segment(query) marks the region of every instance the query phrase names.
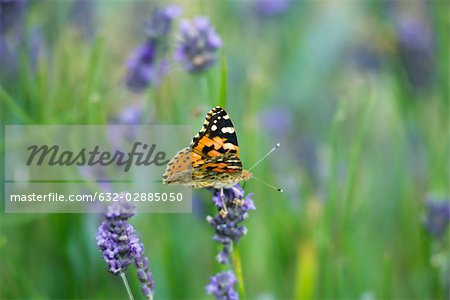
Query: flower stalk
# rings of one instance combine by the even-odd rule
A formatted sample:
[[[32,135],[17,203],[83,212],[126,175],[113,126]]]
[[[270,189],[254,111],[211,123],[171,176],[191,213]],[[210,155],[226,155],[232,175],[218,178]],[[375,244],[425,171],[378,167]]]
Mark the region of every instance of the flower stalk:
[[[238,288],[238,293],[241,300],[246,298],[245,297],[245,286],[244,282],[243,275],[241,260],[239,251],[237,247],[233,247],[233,256],[232,258],[233,268],[237,278]]]
[[[124,284],[127,291],[128,296],[130,300],[134,300],[134,298],[130,287],[128,281],[124,272],[122,272],[121,271],[120,276]]]

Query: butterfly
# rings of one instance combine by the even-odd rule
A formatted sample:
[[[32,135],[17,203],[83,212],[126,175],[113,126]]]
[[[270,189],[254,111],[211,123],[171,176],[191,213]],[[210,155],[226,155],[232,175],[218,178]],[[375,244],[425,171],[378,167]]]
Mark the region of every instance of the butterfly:
[[[237,136],[232,122],[229,116],[222,107],[216,106],[207,113],[202,129],[194,137],[189,146],[179,151],[169,162],[163,177],[163,184],[179,184],[196,188],[211,188],[220,189],[222,194],[224,188],[229,189],[239,182],[251,179],[253,175],[248,171],[243,169],[241,161],[239,157],[239,150]]]

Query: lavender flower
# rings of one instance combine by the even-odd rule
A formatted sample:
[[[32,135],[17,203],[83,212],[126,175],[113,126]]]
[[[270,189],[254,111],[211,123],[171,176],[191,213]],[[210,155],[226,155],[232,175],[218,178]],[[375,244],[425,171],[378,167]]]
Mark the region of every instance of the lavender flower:
[[[149,258],[144,256],[144,249],[143,244],[139,244],[139,247],[134,250],[136,254],[134,260],[135,258],[135,264],[137,271],[138,278],[141,284],[141,288],[143,293],[147,298],[151,299],[154,293],[155,287],[153,276],[149,268]]]
[[[82,177],[91,181],[95,181],[102,192],[111,192],[113,191],[113,187],[112,183],[108,181],[109,176],[107,172],[105,167],[96,165],[95,166],[83,165],[85,166],[80,166],[78,169]]]
[[[21,26],[21,21],[24,14],[25,9],[26,5],[26,0],[0,0],[0,34],[3,34],[15,26]]]
[[[433,79],[434,71],[434,45],[432,32],[426,20],[412,15],[400,15],[396,21],[396,29],[398,50],[400,55],[400,59],[404,66],[408,80],[413,87],[424,88],[430,85]]]
[[[33,27],[31,31],[26,32],[23,27],[24,23],[23,20],[26,13],[27,0],[0,0],[0,77],[2,81],[7,81],[18,82],[16,77],[19,72],[20,60],[22,56],[28,64],[31,72],[35,72],[39,59],[45,50],[44,43],[41,31],[39,27]]]
[[[200,73],[211,67],[216,62],[216,52],[222,45],[222,40],[216,32],[214,28],[206,17],[198,17],[191,21],[185,20],[180,24],[180,33],[181,39],[175,54],[175,58],[181,63],[188,72],[195,73]]]
[[[115,275],[125,271],[136,253],[136,249],[139,249],[140,245],[139,240],[135,233],[133,226],[128,223],[128,219],[135,214],[135,207],[130,203],[125,201],[122,195],[120,201],[116,202],[109,206],[105,215],[105,219],[100,226],[97,233],[97,245],[109,267],[109,271]]]
[[[320,169],[319,148],[317,140],[313,135],[306,133],[301,133],[298,137],[297,141],[294,145],[295,151],[296,149],[296,154],[301,166],[303,166],[310,179],[313,186],[319,187],[320,175]]]
[[[89,40],[93,38],[95,33],[96,27],[96,1],[90,0],[74,0],[71,8],[70,17],[72,22],[79,30],[85,39]]]
[[[152,16],[146,26],[146,32],[148,36],[147,40],[135,48],[129,58],[126,65],[127,69],[126,84],[129,89],[135,92],[140,92],[144,90],[149,86],[157,86],[162,78],[166,73],[168,69],[168,62],[163,57],[167,50],[167,37],[171,29],[173,19],[180,14],[181,9],[176,6],[168,6],[164,8],[155,10]]]
[[[103,254],[103,257],[108,266],[110,272],[116,275],[125,271],[135,255],[132,250],[136,248],[136,243],[140,243],[135,234],[133,226],[128,223],[128,219],[135,214],[135,207],[129,203],[123,200],[114,203],[108,207],[107,213],[105,215],[105,219],[100,226],[97,233],[97,245],[99,249]]]
[[[143,108],[139,105],[132,105],[128,106],[122,110],[120,112],[113,120],[114,125],[115,124],[136,125],[137,125],[141,124],[143,119]]]
[[[0,35],[0,67],[1,65],[0,72],[0,81],[4,80],[4,78],[9,77],[13,77],[9,75],[11,74],[15,74],[17,70],[17,55],[13,52],[11,47],[10,47],[5,39]]]
[[[234,286],[237,282],[235,275],[230,271],[226,271],[228,272],[223,272],[211,277],[210,283],[205,287],[207,293],[214,295],[216,299],[221,300],[238,300],[238,293],[234,290]]]
[[[450,200],[442,200],[434,199],[430,197],[427,201],[426,204],[427,211],[425,223],[424,225],[430,234],[438,238],[442,238],[448,227],[450,218]]]
[[[127,146],[135,142],[139,135],[139,126],[115,126],[118,125],[140,125],[143,121],[143,110],[141,105],[130,105],[120,111],[118,115],[113,117],[107,127],[106,132],[112,151],[121,151]],[[102,191],[111,192],[113,188],[111,182],[108,182],[109,175],[106,167],[97,165],[95,166],[84,166],[79,169],[82,176],[93,181],[97,181]],[[126,166],[119,166],[120,168],[124,168]]]
[[[26,42],[28,56],[29,62],[30,67],[33,72],[37,69],[39,62],[40,58],[42,58],[46,53],[46,49],[42,32],[42,29],[39,27],[34,27],[30,33],[27,37],[28,39]]]
[[[262,112],[260,119],[261,126],[262,126],[268,131],[275,137],[279,138],[281,137],[285,137],[290,131],[294,122],[292,113],[289,109],[285,108],[277,107],[272,107]]]
[[[213,217],[209,216],[208,215],[207,220],[215,230],[216,235],[212,238],[223,245],[223,250],[218,254],[217,259],[220,263],[225,264],[230,263],[230,254],[233,243],[237,243],[240,239],[247,231],[246,227],[239,224],[248,218],[248,211],[257,209],[250,198],[251,194],[249,194],[243,199],[244,194],[240,186],[238,184],[232,189],[225,189],[223,192],[223,201],[226,206],[226,216],[223,216],[223,214],[219,213]],[[223,209],[222,200],[220,194],[220,190],[215,190],[213,197],[214,204],[221,210]]]
[[[282,15],[288,11],[293,1],[291,0],[256,0],[254,3],[254,7],[255,11],[259,16],[264,17],[274,17]]]
[[[107,128],[107,136],[111,145],[113,150],[123,150],[125,146],[132,144],[136,141],[139,136],[140,132],[140,126],[132,126],[137,125],[144,123],[143,109],[141,105],[130,105],[122,110],[119,114],[112,119],[111,124]],[[117,125],[131,125],[129,126],[115,126]]]
[[[108,269],[112,274],[117,275],[125,272],[133,260],[137,269],[138,278],[142,285],[142,291],[147,298],[152,299],[154,292],[154,283],[152,274],[149,268],[149,259],[144,254],[144,246],[140,241],[133,226],[128,223],[128,219],[135,215],[135,206],[125,200],[124,194],[121,194],[118,201],[109,206],[105,215],[105,219],[100,226],[97,233],[97,245],[105,260],[108,265]]]
[[[383,63],[383,59],[381,51],[372,43],[369,41],[364,41],[364,43],[354,46],[350,51],[350,55],[349,59],[351,64],[359,71],[364,72],[375,72],[379,71]]]
[[[133,52],[130,56],[127,62],[127,71],[126,84],[129,89],[133,91],[138,92],[144,90],[148,86],[156,83],[158,79],[162,73],[155,64],[156,48],[156,42],[152,40],[148,40],[136,47]]]
[[[181,14],[181,8],[175,5],[169,5],[160,9],[156,9],[153,13],[151,18],[147,21],[146,26],[146,33],[150,39],[157,39],[166,37],[170,33],[172,26],[173,20]]]

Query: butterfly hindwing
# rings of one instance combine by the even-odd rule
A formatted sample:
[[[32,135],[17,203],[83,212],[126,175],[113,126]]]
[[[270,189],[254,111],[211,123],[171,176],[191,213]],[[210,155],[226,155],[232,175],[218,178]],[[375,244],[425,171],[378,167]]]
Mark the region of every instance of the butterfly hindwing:
[[[192,186],[197,188],[206,187],[216,187],[235,183],[242,171],[242,165],[240,159],[236,157],[236,155],[232,153],[228,153],[221,156],[213,157],[203,161],[195,168],[193,170],[192,174],[193,182]]]
[[[199,170],[203,172],[204,171],[209,172],[212,176],[215,173],[234,173],[242,171],[242,164],[239,158],[235,154],[231,153],[227,153],[224,155],[210,158],[201,163],[198,167],[194,169],[194,173]]]
[[[192,152],[190,147],[186,147],[175,154],[175,155],[169,162],[164,173],[163,178],[164,183],[179,183],[191,180],[192,168]]]

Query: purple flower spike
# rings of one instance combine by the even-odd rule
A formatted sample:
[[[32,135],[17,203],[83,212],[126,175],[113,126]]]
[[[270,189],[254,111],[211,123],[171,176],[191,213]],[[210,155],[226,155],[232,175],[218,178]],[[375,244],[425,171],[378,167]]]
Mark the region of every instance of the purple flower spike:
[[[220,195],[220,190],[215,190],[213,197],[214,204],[220,209],[223,209],[222,201],[226,204],[227,211],[226,215],[219,213],[213,217],[209,216],[208,215],[207,220],[215,230],[216,235],[212,238],[223,245],[223,250],[218,254],[217,259],[221,264],[228,264],[230,261],[230,254],[233,243],[237,243],[243,235],[247,233],[246,227],[239,224],[248,218],[248,211],[257,209],[250,197],[251,193],[244,197],[244,193],[241,187],[237,184],[231,189],[227,189],[223,190],[222,199]]]
[[[179,61],[188,72],[195,73],[200,73],[210,68],[216,62],[216,52],[222,45],[222,40],[216,32],[214,28],[206,17],[198,17],[191,21],[183,20],[180,26],[180,33],[181,39],[175,54],[175,58]]]
[[[396,21],[396,26],[397,44],[401,62],[405,68],[406,74],[411,86],[419,89],[429,87],[433,82],[435,74],[435,66],[436,62],[434,61],[435,49],[433,33],[427,20],[413,15],[399,15]]]
[[[159,74],[157,65],[155,63],[156,41],[149,40],[136,47],[132,54],[130,56],[127,62],[127,71],[126,84],[129,89],[136,92],[144,90],[148,86],[156,83],[160,74]]]
[[[292,112],[288,109],[275,106],[271,108],[264,111],[261,115],[260,121],[262,126],[275,137],[285,137],[289,132],[294,124],[294,120]]]
[[[450,201],[446,200],[440,200],[434,199],[430,197],[427,201],[426,204],[427,211],[426,215],[425,226],[429,233],[434,236],[438,238],[442,238],[448,227],[450,219]]]
[[[148,257],[144,256],[144,246],[140,241],[132,225],[128,224],[128,219],[135,215],[135,206],[131,203],[125,200],[123,192],[119,200],[108,207],[105,219],[100,226],[97,233],[97,244],[100,251],[103,255],[104,260],[107,262],[109,271],[115,275],[125,272],[130,264],[133,260],[137,270],[138,279],[141,282],[143,294],[149,299],[153,298],[155,287],[153,276],[150,270]]]
[[[239,298],[237,293],[234,289],[234,285],[238,282],[235,276],[231,271],[226,271],[228,272],[223,272],[211,277],[211,282],[205,287],[207,294],[213,294],[217,300],[236,300]]]
[[[257,14],[262,17],[275,17],[280,16],[287,12],[291,6],[293,2],[292,0],[256,0],[254,4],[254,8]]]
[[[128,219],[134,215],[134,206],[122,199],[108,207],[108,211],[105,215],[105,219],[100,226],[97,233],[97,245],[99,249],[103,254],[103,258],[108,265],[110,272],[116,275],[125,271],[133,258],[133,254],[131,250],[131,241],[135,241],[137,238],[133,226],[128,223]]]
[[[25,0],[0,0],[0,34],[6,33],[10,28],[19,27],[22,25],[21,22],[26,9],[27,1]]]
[[[153,276],[149,268],[149,258],[144,256],[144,249],[143,244],[139,243],[139,247],[136,247],[135,252],[135,266],[136,264],[138,278],[141,284],[141,289],[144,295],[149,299],[153,298],[155,287]]]
[[[143,110],[140,105],[130,105],[122,110],[117,116],[113,118],[110,125],[108,125],[107,131],[107,135],[110,142],[114,150],[121,150],[124,146],[134,142],[138,137],[140,132],[138,126],[114,126],[117,125],[138,125],[143,123],[144,119]]]
[[[88,0],[74,0],[71,8],[70,17],[72,22],[78,29],[81,33],[85,39],[89,40],[94,37],[97,25],[96,22],[96,17],[97,5],[96,1]]]
[[[171,30],[173,19],[181,13],[181,9],[176,6],[169,6],[155,10],[150,18],[147,22],[145,31],[148,37],[146,41],[136,47],[128,59],[126,67],[127,67],[126,85],[132,92],[141,92],[150,86],[157,86],[167,72],[169,66],[167,60],[163,58],[167,51],[168,45],[168,36]]]
[[[181,7],[174,5],[170,5],[160,9],[156,9],[153,13],[151,18],[146,24],[146,33],[150,39],[156,39],[167,36],[170,32],[172,27],[173,19],[177,18],[181,13]]]
[[[0,73],[0,79],[8,76],[8,74],[14,74],[17,70],[17,55],[12,51],[12,47],[10,47],[6,41],[0,33],[0,66],[1,64]]]

